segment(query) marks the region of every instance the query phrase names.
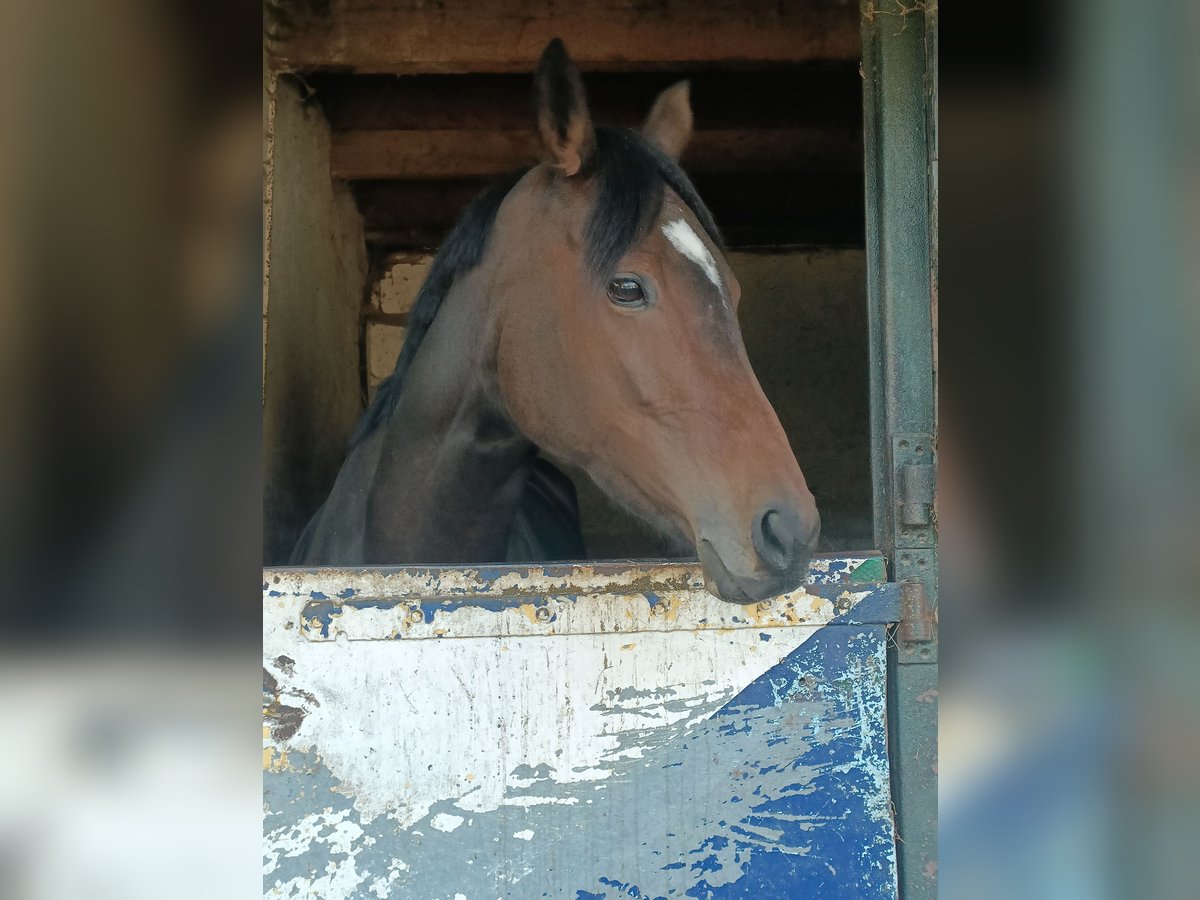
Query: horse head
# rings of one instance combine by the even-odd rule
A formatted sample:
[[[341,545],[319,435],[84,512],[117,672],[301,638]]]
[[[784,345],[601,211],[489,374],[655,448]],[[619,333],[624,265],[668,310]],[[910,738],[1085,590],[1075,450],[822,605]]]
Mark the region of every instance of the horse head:
[[[692,116],[687,82],[668,88],[657,98],[640,132],[593,126],[580,76],[559,40],[547,47],[536,72],[536,123],[543,159],[521,179],[500,206],[488,253],[495,386],[514,426],[546,452],[583,469],[620,503],[696,549],[710,590],[731,601],[752,602],[802,585],[820,530],[816,505],[781,425],[751,368],[737,319],[741,288],[724,256],[717,226],[677,161],[692,133]]]

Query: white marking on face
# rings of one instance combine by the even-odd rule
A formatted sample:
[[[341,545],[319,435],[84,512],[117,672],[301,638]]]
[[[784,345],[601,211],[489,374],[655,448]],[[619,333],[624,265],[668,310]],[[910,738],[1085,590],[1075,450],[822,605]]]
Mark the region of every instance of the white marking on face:
[[[725,297],[725,291],[713,256],[706,245],[685,220],[677,219],[662,226],[662,232],[674,247],[682,254],[700,267],[708,278],[719,290],[723,304]]]

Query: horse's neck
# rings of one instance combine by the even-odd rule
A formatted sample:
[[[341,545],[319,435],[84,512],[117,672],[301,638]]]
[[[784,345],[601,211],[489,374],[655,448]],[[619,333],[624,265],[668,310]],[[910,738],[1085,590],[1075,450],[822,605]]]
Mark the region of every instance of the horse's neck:
[[[366,563],[440,562],[455,563],[504,560],[509,536],[535,448],[511,427],[491,380],[484,299],[465,288],[452,290],[430,328],[409,372],[396,410],[387,421],[367,501],[363,554]]]

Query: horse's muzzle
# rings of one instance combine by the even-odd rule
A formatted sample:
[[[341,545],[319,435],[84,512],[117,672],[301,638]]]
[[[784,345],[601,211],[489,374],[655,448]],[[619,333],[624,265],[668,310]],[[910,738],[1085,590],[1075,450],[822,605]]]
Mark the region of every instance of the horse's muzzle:
[[[709,590],[727,601],[745,604],[756,602],[796,589],[804,583],[808,567],[817,543],[820,527],[819,518],[814,507],[809,516],[803,516],[787,504],[767,504],[755,517],[751,531],[751,542],[758,562],[752,571],[744,574],[731,571],[713,544],[705,539],[700,541],[697,548]]]

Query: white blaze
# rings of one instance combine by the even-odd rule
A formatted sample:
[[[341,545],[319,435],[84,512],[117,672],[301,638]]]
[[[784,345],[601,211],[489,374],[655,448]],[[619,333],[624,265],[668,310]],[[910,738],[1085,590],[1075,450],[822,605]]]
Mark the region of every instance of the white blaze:
[[[705,274],[721,293],[724,299],[724,289],[718,271],[715,259],[703,241],[684,219],[677,219],[662,226],[662,232],[675,248],[686,257],[701,267]]]

